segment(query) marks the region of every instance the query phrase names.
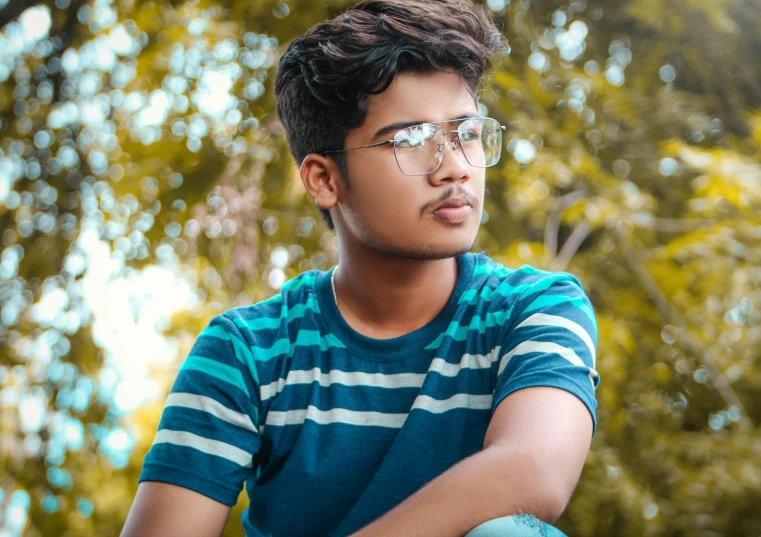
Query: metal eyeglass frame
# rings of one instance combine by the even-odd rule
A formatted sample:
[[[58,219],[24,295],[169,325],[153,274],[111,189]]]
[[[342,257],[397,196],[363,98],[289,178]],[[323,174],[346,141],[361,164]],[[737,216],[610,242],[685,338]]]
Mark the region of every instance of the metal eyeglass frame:
[[[445,140],[445,144],[439,144],[439,153],[442,155],[436,168],[429,172],[418,174],[408,174],[402,169],[396,150],[396,145],[397,141],[392,139],[353,148],[338,150],[330,150],[322,152],[323,156],[332,153],[342,153],[365,148],[375,147],[391,143],[394,144],[394,151],[395,159],[400,170],[404,175],[411,176],[419,176],[428,175],[438,170],[443,162],[443,146],[447,145]],[[506,131],[506,127],[498,123],[496,119],[483,116],[474,116],[453,120],[448,120],[436,122],[427,122],[402,128],[397,131],[394,136],[403,130],[426,125],[433,125],[440,129],[437,124],[446,123],[452,123],[456,121],[460,122],[457,129],[443,132],[443,136],[453,133],[458,133],[457,144],[462,150],[462,146],[459,137],[459,127],[466,121],[476,119],[489,119],[495,121],[499,126],[501,132]],[[496,165],[499,159],[493,164],[486,166],[478,166],[471,163],[463,148],[463,155],[468,163],[473,167],[486,168]]]

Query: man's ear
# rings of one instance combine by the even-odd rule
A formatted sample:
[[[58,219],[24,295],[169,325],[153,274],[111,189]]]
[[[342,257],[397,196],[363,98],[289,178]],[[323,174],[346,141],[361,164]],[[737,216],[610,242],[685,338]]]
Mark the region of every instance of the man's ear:
[[[310,153],[303,160],[300,167],[300,175],[305,188],[310,196],[321,209],[331,209],[337,202],[339,197],[339,188],[341,173],[336,164],[332,159],[315,153]]]

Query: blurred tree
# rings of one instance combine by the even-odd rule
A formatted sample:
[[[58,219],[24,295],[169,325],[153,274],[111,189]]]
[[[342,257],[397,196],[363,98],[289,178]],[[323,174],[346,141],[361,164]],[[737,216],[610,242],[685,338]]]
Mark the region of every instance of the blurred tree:
[[[0,528],[10,535],[117,536],[135,493],[143,455],[152,441],[166,390],[196,335],[215,312],[264,299],[297,273],[337,262],[333,240],[301,186],[275,115],[270,80],[281,48],[313,24],[341,12],[350,2],[205,1],[63,0],[31,2],[0,0],[0,509]],[[599,0],[575,1],[487,0],[514,49],[499,64],[482,104],[508,128],[505,159],[488,174],[486,213],[477,246],[510,267],[526,263],[549,270],[570,270],[580,277],[596,307],[599,323],[600,427],[579,487],[558,526],[571,536],[757,536],[761,528],[757,502],[761,494],[761,370],[757,350],[761,344],[761,68],[749,61],[760,47],[761,10],[754,1]],[[226,537],[243,535],[238,518],[246,502],[243,494],[225,531]]]

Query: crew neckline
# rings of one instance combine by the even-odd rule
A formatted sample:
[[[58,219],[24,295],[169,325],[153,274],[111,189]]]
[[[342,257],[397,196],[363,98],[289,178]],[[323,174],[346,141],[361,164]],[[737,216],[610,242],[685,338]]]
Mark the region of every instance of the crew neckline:
[[[460,298],[471,281],[476,254],[469,252],[456,257],[458,272],[455,286],[445,307],[427,324],[407,334],[389,339],[377,339],[366,336],[353,329],[344,319],[334,301],[330,279],[337,266],[332,267],[326,271],[320,271],[315,280],[315,291],[321,312],[320,319],[324,330],[338,338],[353,354],[373,359],[386,361],[408,356],[411,351],[422,350],[444,331],[452,319]]]

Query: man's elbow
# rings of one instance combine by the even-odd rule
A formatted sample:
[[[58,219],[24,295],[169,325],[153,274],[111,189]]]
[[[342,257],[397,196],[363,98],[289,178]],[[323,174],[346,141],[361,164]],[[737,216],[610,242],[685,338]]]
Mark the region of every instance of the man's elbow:
[[[512,504],[514,508],[518,506],[520,513],[529,514],[546,523],[552,524],[562,515],[569,501],[577,480],[570,476],[567,468],[559,468],[555,465],[546,462],[554,458],[541,456],[535,452],[518,454],[513,452],[509,458],[512,462],[504,468],[509,471],[499,480],[505,487],[506,505]],[[519,514],[514,512],[505,515]]]
[[[546,463],[547,458],[536,458],[538,467],[536,471],[535,485],[533,489],[536,507],[535,517],[551,525],[561,517],[566,508],[578,480],[578,476],[568,468]]]
[[[521,514],[529,514],[548,524],[553,524],[563,513],[567,504],[567,499],[560,494],[556,494],[549,490],[535,490],[534,494],[528,495],[522,503]]]
[[[554,493],[548,491],[538,503],[540,508],[534,515],[537,518],[548,524],[553,524],[563,513],[567,505],[569,499],[565,494],[559,493]]]

